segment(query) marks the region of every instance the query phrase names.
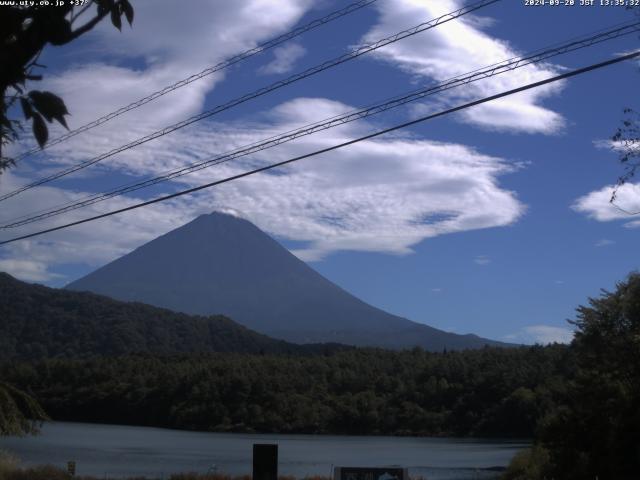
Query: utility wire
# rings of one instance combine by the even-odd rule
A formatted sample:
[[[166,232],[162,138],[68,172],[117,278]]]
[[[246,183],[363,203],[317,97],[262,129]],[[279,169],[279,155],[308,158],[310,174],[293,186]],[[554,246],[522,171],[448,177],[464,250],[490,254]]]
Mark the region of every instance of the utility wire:
[[[515,57],[450,79],[436,85],[420,89],[364,108],[307,125],[300,128],[241,147],[237,149],[166,173],[153,178],[122,186],[109,191],[91,195],[83,199],[16,218],[1,226],[1,229],[14,228],[52,217],[134,191],[176,178],[216,165],[255,153],[293,140],[311,134],[371,116],[438,93],[526,66],[541,62],[552,57],[584,48],[626,35],[640,31],[640,22],[626,22],[608,30],[601,30],[595,34],[575,38],[569,42],[538,50],[521,57]]]
[[[44,184],[88,167],[114,155],[168,134],[250,100],[356,58],[390,44],[430,29],[502,0],[480,0],[480,1],[441,16],[367,45],[362,46],[348,53],[318,65],[240,97],[162,129],[86,161],[55,173],[0,196],[0,201],[3,201],[29,189]]]
[[[109,121],[125,113],[138,108],[160,97],[209,75],[224,69],[277,46],[314,29],[347,15],[373,3],[378,0],[360,0],[346,6],[323,17],[319,18],[248,50],[179,81],[154,92],[143,98],[129,104],[47,142],[43,148],[35,147],[19,155],[14,159],[17,161],[47,148],[65,141],[79,134]]]
[[[511,95],[582,74],[631,59],[640,57],[640,50],[636,52],[591,65],[513,89],[432,114],[345,142],[286,160],[255,169],[219,180],[147,201],[91,217],[14,238],[0,242],[3,245],[26,239],[104,218],[199,191],[289,164],[301,160],[339,149],[363,141],[367,140],[410,126],[472,107]]]

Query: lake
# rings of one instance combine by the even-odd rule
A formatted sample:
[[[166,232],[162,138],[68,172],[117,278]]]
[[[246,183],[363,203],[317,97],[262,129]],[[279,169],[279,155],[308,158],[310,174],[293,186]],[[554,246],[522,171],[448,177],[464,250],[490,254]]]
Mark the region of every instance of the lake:
[[[212,470],[233,474],[251,474],[252,444],[257,443],[277,443],[279,447],[279,474],[300,477],[308,475],[330,475],[334,466],[381,466],[398,465],[409,468],[409,474],[413,476],[421,475],[429,480],[495,479],[497,473],[481,469],[506,465],[518,450],[527,447],[526,441],[505,441],[470,439],[369,436],[293,435],[216,433],[208,433],[141,427],[60,422],[48,422],[43,425],[41,435],[34,437],[0,437],[0,449],[7,450],[18,456],[24,465],[53,464],[66,468],[66,461],[73,460],[77,462],[77,474],[101,477],[145,476],[166,479],[171,473],[188,471],[205,472]]]

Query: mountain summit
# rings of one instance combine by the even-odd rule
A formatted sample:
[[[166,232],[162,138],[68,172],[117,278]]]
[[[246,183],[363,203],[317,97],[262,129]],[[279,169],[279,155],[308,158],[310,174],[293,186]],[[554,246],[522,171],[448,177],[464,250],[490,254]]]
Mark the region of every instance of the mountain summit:
[[[278,338],[300,343],[335,342],[364,346],[377,346],[389,348],[406,348],[417,346],[430,350],[473,348],[500,343],[469,335],[452,334],[387,313],[360,300],[326,279],[250,222],[232,215],[216,212],[201,216],[189,223],[155,239],[84,277],[68,285],[68,289],[93,292],[120,300],[141,302],[185,313],[202,315],[223,314],[256,331]]]

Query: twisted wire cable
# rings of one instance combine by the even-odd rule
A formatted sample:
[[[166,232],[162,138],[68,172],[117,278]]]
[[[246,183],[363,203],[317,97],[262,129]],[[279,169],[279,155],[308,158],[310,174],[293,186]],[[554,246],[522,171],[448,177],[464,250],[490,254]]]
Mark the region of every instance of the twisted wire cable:
[[[382,47],[430,29],[502,0],[481,0],[472,4],[459,9],[377,41],[372,44],[361,46],[346,54],[320,64],[242,96],[152,133],[85,161],[47,176],[0,196],[1,202],[22,192],[65,176],[95,164],[112,156],[168,134],[221,112],[278,89],[376,50]]]
[[[563,54],[586,48],[600,43],[640,31],[640,22],[627,22],[619,26],[545,49],[541,49],[523,56],[511,58],[489,66],[450,79],[438,84],[413,91],[367,107],[319,121],[239,148],[152,178],[116,188],[109,191],[91,195],[79,201],[67,203],[53,208],[16,218],[1,226],[0,229],[15,228],[81,208],[118,196],[176,178],[258,152],[321,131],[369,117],[423,98],[477,81],[495,76]]]
[[[266,51],[307,32],[345,16],[377,1],[378,0],[359,0],[341,9],[306,24],[219,63],[152,93],[147,96],[118,109],[49,141],[43,148],[35,147],[19,155],[14,159],[17,161],[47,148],[65,141],[79,134],[103,124],[125,113],[138,108],[150,102],[171,92],[207,76]]]
[[[640,51],[621,56],[574,70],[536,82],[531,83],[487,97],[470,102],[400,124],[363,136],[325,148],[228,177],[195,187],[115,210],[61,225],[5,240],[0,242],[0,246],[64,229],[140,208],[150,205],[193,193],[286,165],[305,159],[333,151],[420,123],[440,117],[508,96],[606,67],[628,60],[640,57]]]

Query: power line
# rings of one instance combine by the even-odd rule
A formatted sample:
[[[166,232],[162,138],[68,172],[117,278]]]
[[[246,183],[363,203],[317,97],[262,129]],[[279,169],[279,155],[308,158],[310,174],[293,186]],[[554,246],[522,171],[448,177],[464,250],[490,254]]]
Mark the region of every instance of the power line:
[[[28,156],[65,141],[77,135],[109,121],[129,111],[133,110],[173,91],[228,67],[275,47],[307,32],[345,16],[377,1],[378,0],[360,0],[320,18],[314,20],[277,37],[210,67],[168,86],[154,92],[149,95],[105,115],[93,121],[68,132],[48,142],[43,148],[35,147],[17,156],[15,160],[20,160]]]
[[[86,161],[55,173],[0,196],[0,201],[3,201],[29,189],[44,184],[88,167],[114,155],[168,134],[221,112],[280,88],[356,58],[390,44],[430,29],[502,0],[481,0],[470,5],[454,11],[377,41],[370,45],[364,45],[348,53],[318,65],[240,97],[162,129]]]
[[[157,203],[195,192],[279,167],[304,159],[332,151],[426,121],[511,95],[585,73],[640,56],[640,51],[636,52],[568,72],[484,98],[426,116],[366,135],[358,138],[286,160],[255,169],[219,180],[147,201],[84,219],[17,237],[0,242],[3,245],[64,229],[89,222]]]
[[[512,58],[447,80],[439,84],[414,91],[365,108],[329,118],[303,127],[244,146],[232,151],[169,172],[153,178],[119,187],[106,192],[91,195],[83,199],[16,218],[1,226],[2,229],[19,227],[81,208],[121,195],[173,179],[216,165],[223,163],[283,144],[301,137],[371,116],[438,93],[526,66],[541,62],[552,57],[584,48],[639,31],[640,22],[626,22],[608,30],[600,30],[595,34],[575,38],[566,43],[538,50],[524,56]]]

